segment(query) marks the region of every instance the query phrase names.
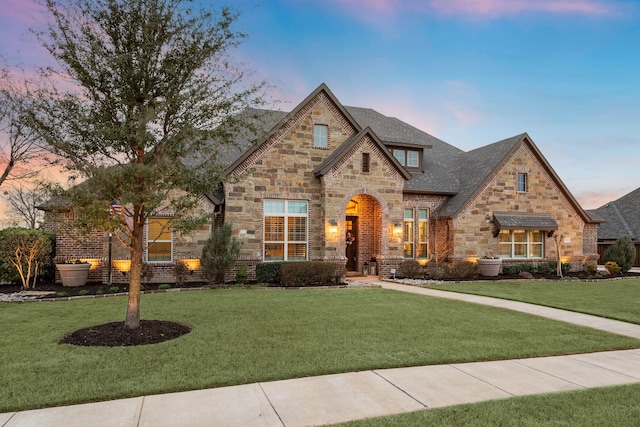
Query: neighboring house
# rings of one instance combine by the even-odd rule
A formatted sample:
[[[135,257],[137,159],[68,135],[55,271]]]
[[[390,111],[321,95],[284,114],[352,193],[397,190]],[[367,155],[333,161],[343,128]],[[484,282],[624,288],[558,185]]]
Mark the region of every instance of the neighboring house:
[[[379,274],[388,275],[406,259],[463,262],[494,253],[509,263],[556,261],[556,239],[560,238],[561,258],[580,269],[584,263],[597,261],[597,220],[592,219],[580,206],[526,133],[467,152],[463,151],[395,118],[385,116],[371,109],[344,106],[323,83],[291,112],[264,111],[264,116],[274,127],[258,144],[228,153],[225,185],[201,199],[219,214],[215,223],[231,223],[234,235],[242,244],[240,262],[248,264],[250,277],[254,277],[255,265],[260,262],[318,260],[343,264],[351,271],[362,272],[366,265],[375,259]],[[157,257],[158,240],[148,249],[148,260],[158,271],[155,281],[170,274],[173,261],[184,258],[197,259],[210,229],[201,230],[192,236],[158,235],[157,227],[151,226],[149,239],[161,237],[162,255]],[[87,255],[69,251],[69,230],[59,229],[57,256],[64,258]],[[91,254],[104,265],[107,245],[104,233],[95,239]]]
[[[640,188],[637,189],[618,199],[608,203],[597,209],[588,211],[591,216],[602,218],[605,222],[598,227],[598,251],[601,257],[608,248],[619,238],[627,235],[635,245],[636,249],[636,259],[633,266],[640,267]]]

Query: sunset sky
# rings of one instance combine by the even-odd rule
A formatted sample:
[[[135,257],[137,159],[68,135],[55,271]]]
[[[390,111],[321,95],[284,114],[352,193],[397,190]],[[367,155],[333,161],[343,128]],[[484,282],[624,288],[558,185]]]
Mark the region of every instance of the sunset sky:
[[[529,134],[578,201],[590,210],[640,187],[640,2],[610,0],[235,0],[217,4],[228,4],[242,12],[236,28],[249,36],[234,55],[259,77],[275,84],[273,95],[282,110],[291,110],[323,81],[344,105],[372,108],[384,114],[401,119],[465,151],[525,132]],[[34,0],[3,0],[0,9],[0,53],[12,63],[20,63],[27,69],[50,62],[46,54],[26,29],[43,21]]]

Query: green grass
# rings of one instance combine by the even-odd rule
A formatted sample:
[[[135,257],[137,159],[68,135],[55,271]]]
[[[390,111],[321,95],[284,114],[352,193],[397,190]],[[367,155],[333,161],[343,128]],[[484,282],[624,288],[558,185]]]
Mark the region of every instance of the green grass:
[[[342,427],[375,427],[380,426],[389,427],[436,426],[441,427],[458,426],[489,426],[518,427],[599,426],[636,427],[640,419],[640,384],[629,385],[541,395],[536,395],[432,409],[412,413],[339,424]]]
[[[500,281],[494,282],[490,281],[446,284],[428,287],[437,289],[488,296],[531,303],[585,313],[633,323],[640,324],[640,279],[626,279],[624,280],[593,282],[539,281],[522,281],[514,282]]]
[[[540,356],[639,347],[640,341],[506,310],[380,289],[294,291],[260,290],[214,290],[144,295],[141,306],[142,318],[176,321],[192,326],[192,332],[172,341],[148,346],[113,348],[88,348],[57,344],[63,336],[80,328],[125,319],[126,297],[42,303],[1,303],[0,310],[2,360],[0,366],[0,412],[161,393],[368,369]]]

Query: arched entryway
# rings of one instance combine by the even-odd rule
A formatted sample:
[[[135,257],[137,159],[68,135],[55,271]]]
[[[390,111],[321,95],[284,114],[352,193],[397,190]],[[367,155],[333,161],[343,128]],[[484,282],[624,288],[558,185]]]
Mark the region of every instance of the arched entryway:
[[[382,238],[382,225],[383,217],[381,203],[374,197],[367,194],[357,194],[348,201],[345,211],[345,234],[344,238],[345,246],[346,268],[348,272],[371,272],[370,269],[371,264],[381,252]]]

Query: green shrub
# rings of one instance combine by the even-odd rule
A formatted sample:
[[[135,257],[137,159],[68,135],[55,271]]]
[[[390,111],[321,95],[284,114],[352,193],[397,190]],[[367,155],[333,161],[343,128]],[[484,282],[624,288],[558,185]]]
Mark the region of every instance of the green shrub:
[[[240,251],[240,244],[235,238],[231,236],[232,228],[230,224],[227,223],[222,226],[215,229],[210,237],[205,244],[201,257],[201,262],[205,279],[212,283],[224,283],[226,274],[230,267],[235,263]]]
[[[428,278],[436,280],[450,279],[457,280],[477,276],[477,264],[470,262],[440,262],[430,261],[425,268],[425,274]]]
[[[616,262],[612,261],[609,261],[605,263],[605,267],[607,271],[611,274],[616,274],[620,273],[621,269]]]
[[[59,291],[61,292],[56,292],[56,297],[60,298],[68,296],[67,295],[67,293],[63,291]]]
[[[96,295],[100,295],[104,294],[104,291],[102,289],[98,289],[97,291],[96,289]]]
[[[458,262],[456,263],[449,263],[449,267],[448,272],[450,279],[462,279],[470,277],[473,277],[477,275],[477,264],[472,262]]]
[[[89,294],[91,292],[87,291],[89,290],[83,289],[79,291],[79,295],[84,296]]]
[[[300,262],[289,262],[282,265],[281,270],[281,284],[286,287],[297,286],[312,286],[325,285],[331,283],[341,283],[345,273],[345,268],[344,266],[322,261],[302,261]]]
[[[184,261],[180,260],[179,260],[175,262],[174,267],[174,274],[176,279],[176,283],[180,285],[182,285],[185,281],[186,277],[190,274],[190,271],[187,265]]]
[[[615,262],[620,268],[621,272],[628,272],[633,266],[636,255],[636,249],[631,239],[627,236],[624,236],[616,240],[616,242],[605,251],[603,255],[603,260],[605,264],[610,261]]]
[[[398,270],[398,274],[403,277],[411,279],[419,279],[424,277],[424,269],[422,265],[416,260],[404,260],[400,265]]]
[[[597,273],[597,265],[594,263],[588,263],[584,265],[585,270],[590,274],[594,274]]]
[[[237,266],[236,277],[235,279],[237,284],[244,284],[247,282],[248,278],[247,264],[241,264]]]
[[[161,284],[158,286],[158,290],[166,290],[171,288],[170,284]]]
[[[537,267],[536,271],[535,272],[545,275],[555,274],[557,271],[557,262],[546,262],[544,263],[540,263]],[[563,271],[564,273],[564,268]]]
[[[281,269],[285,262],[264,262],[256,265],[256,279],[258,283],[277,284],[281,283]]]
[[[120,288],[117,286],[113,286],[109,288],[109,292],[114,293],[116,293],[120,291]]]

